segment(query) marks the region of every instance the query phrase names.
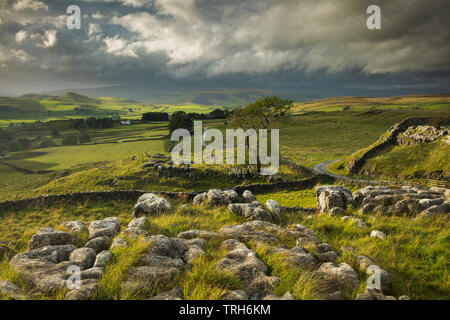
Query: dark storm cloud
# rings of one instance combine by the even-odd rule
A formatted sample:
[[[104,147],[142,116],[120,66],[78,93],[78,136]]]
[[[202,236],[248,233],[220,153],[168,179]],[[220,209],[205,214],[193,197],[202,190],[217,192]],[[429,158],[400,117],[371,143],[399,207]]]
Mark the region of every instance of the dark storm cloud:
[[[450,3],[446,0],[375,1],[355,0],[336,1],[328,0],[260,0],[256,1],[174,0],[5,0],[0,5],[0,93],[21,92],[126,83],[138,81],[142,83],[167,82],[213,81],[219,86],[238,78],[241,85],[281,86],[311,89],[314,83],[328,83],[328,87],[379,88],[421,88],[425,90],[444,90],[448,85],[450,69]],[[77,3],[82,9],[82,30],[67,30],[66,25],[66,7]],[[366,8],[371,4],[378,4],[382,11],[382,30],[368,30],[366,26]]]

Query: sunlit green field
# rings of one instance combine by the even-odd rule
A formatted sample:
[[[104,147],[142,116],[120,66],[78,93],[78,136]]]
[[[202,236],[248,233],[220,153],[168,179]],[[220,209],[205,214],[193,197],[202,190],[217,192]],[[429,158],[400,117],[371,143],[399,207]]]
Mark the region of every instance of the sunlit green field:
[[[419,109],[426,110],[445,109],[450,110],[450,96],[446,95],[427,96],[415,95],[408,95],[406,96],[374,98],[366,97],[337,97],[311,101],[296,103],[293,109],[293,112],[298,114],[321,111],[321,112],[352,111],[365,112],[371,110],[417,110]]]
[[[188,113],[208,113],[221,106],[209,106],[189,103],[175,104],[154,104],[142,102],[121,98],[109,97],[91,98],[71,93],[67,93],[59,97],[33,98],[0,98],[0,127],[5,127],[12,123],[30,123],[38,120],[43,121],[77,118],[98,117],[110,117],[112,116],[133,119],[141,119],[143,113],[148,112],[166,112],[171,114],[177,111],[184,111]],[[11,107],[15,108],[15,112],[2,112],[3,107]]]

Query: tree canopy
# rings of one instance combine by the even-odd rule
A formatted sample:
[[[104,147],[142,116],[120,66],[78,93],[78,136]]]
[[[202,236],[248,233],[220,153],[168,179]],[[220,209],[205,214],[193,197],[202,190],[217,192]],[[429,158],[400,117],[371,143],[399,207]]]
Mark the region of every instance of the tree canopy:
[[[231,116],[231,124],[242,128],[246,130],[250,128],[257,129],[268,129],[273,127],[277,123],[283,119],[288,115],[294,101],[291,100],[285,100],[275,96],[271,97],[264,97],[244,107],[234,109]]]

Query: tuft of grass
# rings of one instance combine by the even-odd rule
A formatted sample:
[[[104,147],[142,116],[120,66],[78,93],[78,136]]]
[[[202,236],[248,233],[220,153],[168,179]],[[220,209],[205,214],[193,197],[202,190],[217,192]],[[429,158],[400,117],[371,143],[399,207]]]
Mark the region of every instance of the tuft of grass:
[[[274,294],[282,296],[289,291],[296,300],[311,300],[320,298],[319,290],[320,286],[320,282],[316,275],[312,272],[314,271],[292,266],[287,262],[282,254],[276,254],[270,253],[267,245],[259,244],[252,244],[251,247],[257,254],[262,261],[268,266],[271,275],[279,277],[282,281],[273,290]]]
[[[141,237],[134,239],[127,239],[128,247],[122,248],[116,248],[111,251],[111,260],[106,267],[105,272],[99,283],[99,287],[94,296],[94,299],[101,300],[112,300],[131,299],[136,298],[137,295],[122,289],[122,284],[126,277],[127,270],[133,266],[138,262],[140,256],[144,251],[148,247],[149,243],[143,243]]]
[[[205,253],[207,255],[195,258],[192,264],[192,268],[188,271],[186,273],[181,282],[183,288],[185,300],[217,300],[226,292],[233,290],[241,289],[240,281],[235,274],[222,270],[218,270],[215,266],[218,261],[226,255],[225,250],[219,248],[221,242],[212,240],[208,244]]]

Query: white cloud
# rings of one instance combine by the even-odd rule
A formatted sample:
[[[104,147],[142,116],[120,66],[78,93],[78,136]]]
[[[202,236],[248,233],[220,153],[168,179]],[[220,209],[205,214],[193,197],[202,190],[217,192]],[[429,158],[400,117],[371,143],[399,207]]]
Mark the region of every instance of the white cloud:
[[[91,36],[96,34],[101,33],[101,29],[99,24],[95,23],[90,23],[88,27],[88,35]]]
[[[137,58],[138,56],[135,51],[135,49],[136,45],[134,45],[126,40],[118,37],[119,36],[114,36],[116,37],[107,37],[103,40],[106,46],[106,52],[111,53],[118,56],[132,57]]]
[[[104,15],[98,12],[93,14],[92,13],[91,18],[98,20],[104,19],[105,17]]]
[[[48,11],[48,6],[44,3],[40,1],[32,0],[20,0],[13,4],[13,9],[18,11],[22,10],[26,10],[29,9],[35,11],[43,10]]]
[[[46,30],[45,29],[44,34],[42,37],[42,44],[38,44],[39,47],[48,48],[52,47],[56,44],[57,40],[57,30]]]
[[[16,42],[20,42],[19,43],[23,41],[27,38],[27,32],[24,30],[20,30],[20,31],[16,33],[15,38]]]

